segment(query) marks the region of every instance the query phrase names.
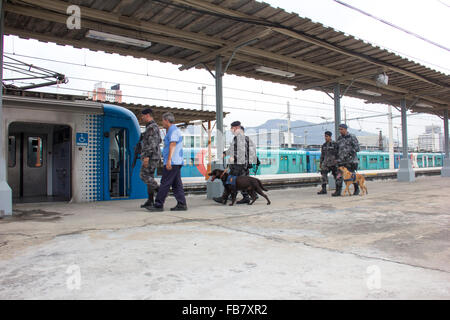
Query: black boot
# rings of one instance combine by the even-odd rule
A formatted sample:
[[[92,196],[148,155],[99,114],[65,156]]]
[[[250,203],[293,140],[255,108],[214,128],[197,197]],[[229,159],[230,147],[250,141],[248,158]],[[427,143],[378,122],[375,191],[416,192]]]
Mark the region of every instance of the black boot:
[[[360,192],[358,183],[353,183],[355,189],[354,190],[353,196],[354,195],[359,195]]]
[[[240,200],[235,203],[237,204],[246,204],[250,203],[250,199],[248,193],[243,193],[242,191],[243,199]]]
[[[225,200],[224,196],[218,197],[214,197],[213,200],[218,203],[222,204],[226,204],[226,200],[227,202],[229,198],[229,194],[228,196]]]
[[[178,204],[174,207],[169,210],[171,211],[185,211],[187,210],[187,206],[186,204],[176,203]]]
[[[319,194],[327,194],[326,188],[326,184],[322,184],[322,190],[317,193],[317,194],[321,195]]]
[[[141,205],[141,209],[142,208],[150,207],[154,205],[154,192],[152,191],[148,193],[148,198],[146,202],[145,203]]]
[[[156,189],[152,189],[149,185],[147,185],[148,199],[145,203],[141,205],[141,208],[149,207],[154,205],[154,197],[155,191],[157,192],[159,188],[159,185]]]
[[[341,196],[342,186],[342,184],[336,184],[336,191],[333,193],[332,194],[333,197],[340,196]]]

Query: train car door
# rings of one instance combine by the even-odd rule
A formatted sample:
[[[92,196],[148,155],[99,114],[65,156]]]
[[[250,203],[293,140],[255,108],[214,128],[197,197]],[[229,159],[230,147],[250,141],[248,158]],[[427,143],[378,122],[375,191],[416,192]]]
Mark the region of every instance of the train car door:
[[[22,156],[22,140],[20,134],[10,134],[8,138],[8,183],[12,190],[12,194],[13,198],[19,198],[21,193],[20,186],[21,188],[21,178]]]
[[[40,123],[29,123],[15,122],[9,125],[8,138],[8,182],[12,189],[13,201],[17,202],[68,201],[71,197],[71,128],[66,125],[60,125]]]
[[[70,199],[71,191],[71,132],[69,127],[63,127],[54,131],[53,136],[53,149],[52,153],[53,167],[52,181],[53,187],[53,195],[61,198]]]
[[[23,169],[23,197],[30,197],[47,196],[47,135],[37,134],[25,134],[23,148],[24,146]]]
[[[281,155],[283,156],[280,156],[280,171],[278,172],[283,173],[287,173],[288,171],[288,158],[289,157]]]
[[[9,148],[8,175],[8,182],[11,186],[14,198],[30,197],[38,197],[47,196],[47,135],[43,134],[39,134],[25,133],[24,132],[9,135],[8,150]]]
[[[311,161],[310,156],[308,153],[306,156],[306,172],[311,172]]]
[[[361,165],[361,170],[365,170],[369,168],[368,167],[367,162],[368,164],[367,157],[368,159],[367,155],[364,155],[360,158],[362,158]]]

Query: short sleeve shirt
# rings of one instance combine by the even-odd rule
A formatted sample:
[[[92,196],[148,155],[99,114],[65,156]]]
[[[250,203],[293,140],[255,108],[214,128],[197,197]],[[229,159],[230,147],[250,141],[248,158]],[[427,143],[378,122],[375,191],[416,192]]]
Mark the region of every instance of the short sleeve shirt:
[[[171,160],[171,165],[183,165],[183,138],[179,129],[175,125],[171,125],[167,131],[166,135],[164,139],[163,156],[163,161],[165,166],[169,156],[170,147],[170,143],[176,142],[176,146]]]

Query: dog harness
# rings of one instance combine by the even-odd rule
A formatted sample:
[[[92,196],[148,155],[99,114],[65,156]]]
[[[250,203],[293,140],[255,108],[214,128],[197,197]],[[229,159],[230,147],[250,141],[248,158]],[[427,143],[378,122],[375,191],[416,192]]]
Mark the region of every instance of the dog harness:
[[[234,189],[236,186],[236,180],[237,176],[229,175],[228,176],[226,182],[227,185],[231,185]]]
[[[345,179],[343,180],[347,182],[348,181],[355,181],[356,179],[356,173],[352,173],[351,176],[351,178],[349,179]]]

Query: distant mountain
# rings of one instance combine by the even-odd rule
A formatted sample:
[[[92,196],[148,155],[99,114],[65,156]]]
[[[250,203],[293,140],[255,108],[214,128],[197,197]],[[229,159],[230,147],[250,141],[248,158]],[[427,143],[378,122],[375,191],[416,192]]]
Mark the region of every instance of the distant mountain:
[[[324,141],[324,132],[328,130],[333,133],[333,140],[335,139],[334,134],[334,122],[329,122],[326,124],[320,124],[299,120],[291,121],[291,131],[294,136],[293,144],[304,144],[305,129],[307,131],[306,135],[307,137],[306,141],[308,145],[321,145]],[[272,119],[259,126],[255,127],[245,127],[245,132],[250,135],[255,134],[259,131],[278,131],[280,130],[287,133],[287,120],[283,119]],[[184,135],[200,135],[200,126],[188,126],[182,130]],[[359,136],[374,136],[376,134],[349,128],[349,132]],[[227,145],[231,141],[232,135],[228,126],[225,131],[226,136],[225,140]],[[215,135],[215,130],[213,130],[213,135]]]
[[[294,136],[294,144],[303,144],[304,142],[305,130],[306,132],[306,140],[307,144],[312,145],[318,145],[324,143],[324,132],[328,130],[333,133],[333,140],[335,139],[334,134],[334,122],[329,122],[325,124],[319,124],[300,120],[291,121],[291,131]],[[283,119],[272,119],[267,121],[263,124],[259,126],[255,127],[251,127],[245,128],[246,133],[255,132],[262,130],[280,130],[283,132],[287,132],[287,120]],[[376,135],[376,134],[349,128],[349,132],[358,136]]]

